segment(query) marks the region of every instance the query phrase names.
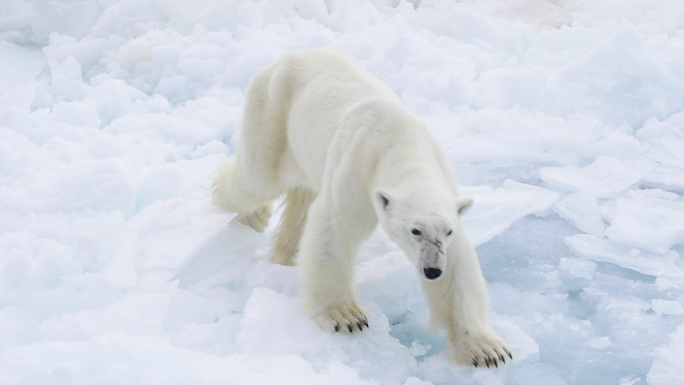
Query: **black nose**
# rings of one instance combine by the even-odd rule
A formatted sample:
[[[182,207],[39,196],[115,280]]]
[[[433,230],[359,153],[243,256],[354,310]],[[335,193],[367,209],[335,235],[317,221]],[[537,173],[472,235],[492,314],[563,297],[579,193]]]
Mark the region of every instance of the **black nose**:
[[[432,280],[433,280],[441,276],[442,272],[442,270],[437,268],[425,268],[423,271],[426,278]]]

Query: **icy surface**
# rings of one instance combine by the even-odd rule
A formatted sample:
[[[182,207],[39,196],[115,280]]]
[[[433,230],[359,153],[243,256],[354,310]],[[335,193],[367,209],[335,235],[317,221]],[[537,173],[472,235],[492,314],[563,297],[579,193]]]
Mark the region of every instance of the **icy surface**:
[[[0,3],[0,331],[0,383],[5,384],[501,384],[562,384],[681,385],[684,349],[684,3],[680,1],[602,0],[447,1],[443,0],[269,0],[255,1],[73,0],[63,1],[7,0]],[[455,367],[444,354],[444,338],[428,329],[428,311],[415,270],[381,230],[374,233],[362,250],[357,266],[357,294],[371,321],[371,330],[352,336],[324,334],[305,316],[298,296],[298,269],[269,264],[268,252],[275,221],[262,236],[231,222],[233,215],[210,208],[208,194],[214,173],[233,152],[239,136],[244,90],[252,75],[290,49],[336,45],[357,57],[363,66],[387,83],[430,126],[458,172],[462,193],[477,201],[463,221],[478,250],[489,286],[492,325],[512,347],[516,360],[496,370]]]

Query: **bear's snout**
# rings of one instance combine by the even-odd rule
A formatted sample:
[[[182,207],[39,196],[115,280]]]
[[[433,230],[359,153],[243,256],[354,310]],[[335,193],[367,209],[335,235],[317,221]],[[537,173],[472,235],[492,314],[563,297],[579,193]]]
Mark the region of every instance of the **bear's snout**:
[[[440,277],[442,273],[442,270],[437,268],[424,268],[423,271],[424,274],[427,279],[432,280],[436,279]]]

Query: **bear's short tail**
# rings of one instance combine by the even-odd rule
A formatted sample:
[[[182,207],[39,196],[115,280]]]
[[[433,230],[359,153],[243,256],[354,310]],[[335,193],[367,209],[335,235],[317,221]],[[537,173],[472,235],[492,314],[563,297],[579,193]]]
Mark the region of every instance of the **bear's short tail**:
[[[212,205],[225,211],[236,211],[236,207],[229,201],[230,184],[231,184],[234,167],[234,160],[228,160],[218,172],[214,181],[211,192],[211,201]]]
[[[229,159],[219,171],[212,186],[211,197],[212,205],[225,211],[237,213],[236,221],[248,226],[259,232],[263,232],[268,224],[272,211],[272,201],[263,202],[257,201],[257,195],[248,191],[244,187],[244,182],[237,178],[236,171],[236,162]]]

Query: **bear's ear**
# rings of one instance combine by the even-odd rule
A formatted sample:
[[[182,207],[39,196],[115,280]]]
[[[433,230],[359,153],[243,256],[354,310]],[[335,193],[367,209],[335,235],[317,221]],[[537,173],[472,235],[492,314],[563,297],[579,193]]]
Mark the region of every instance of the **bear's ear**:
[[[391,195],[385,190],[380,188],[375,191],[374,196],[375,194],[375,202],[378,206],[379,207],[386,211],[388,209],[391,204],[392,200]]]
[[[461,216],[467,212],[472,206],[474,202],[472,198],[459,198],[457,201],[457,205],[458,215]]]

